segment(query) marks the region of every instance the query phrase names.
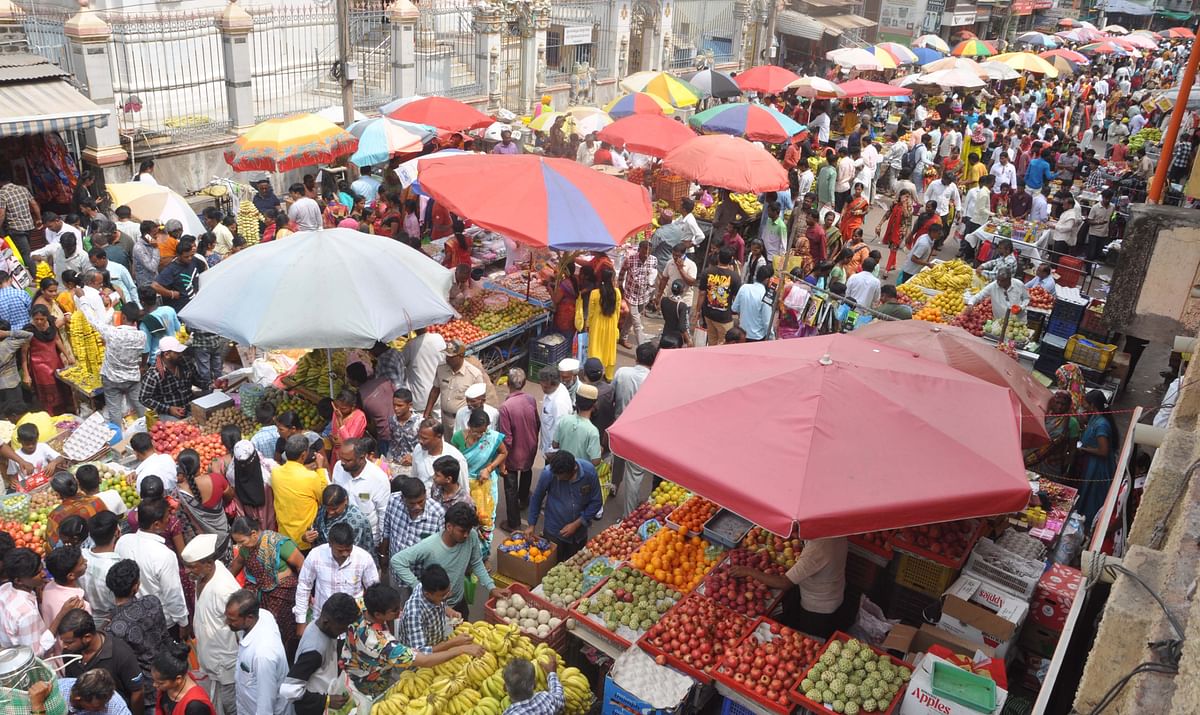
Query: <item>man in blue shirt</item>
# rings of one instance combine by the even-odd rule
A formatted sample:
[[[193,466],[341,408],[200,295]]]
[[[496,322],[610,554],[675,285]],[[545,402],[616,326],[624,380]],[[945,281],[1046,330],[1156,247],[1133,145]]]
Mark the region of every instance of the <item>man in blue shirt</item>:
[[[1049,151],[1048,149],[1042,149],[1030,163],[1027,169],[1025,179],[1026,191],[1032,195],[1036,194],[1041,192],[1043,186],[1052,180],[1052,172],[1049,164],[1043,157],[1043,153]]]
[[[588,539],[587,529],[591,522],[597,519],[602,507],[599,481],[595,468],[589,461],[578,459],[567,450],[559,450],[551,455],[540,476],[530,501],[528,518],[531,532],[535,527],[545,506],[544,536],[556,545],[558,561],[562,561],[571,557],[581,549]]]
[[[0,319],[6,320],[14,330],[29,323],[29,310],[32,300],[29,293],[16,285],[8,272],[0,270]]]
[[[747,342],[757,342],[767,339],[770,328],[772,305],[763,300],[767,290],[767,284],[773,273],[772,265],[765,264],[758,267],[755,276],[755,282],[745,284],[739,289],[732,305],[732,310],[738,319],[738,324],[745,332]]]

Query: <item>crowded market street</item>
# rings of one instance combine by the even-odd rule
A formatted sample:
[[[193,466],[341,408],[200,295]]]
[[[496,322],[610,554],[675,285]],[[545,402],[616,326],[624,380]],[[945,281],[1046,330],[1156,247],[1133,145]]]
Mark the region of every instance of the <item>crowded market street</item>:
[[[32,34],[0,58],[0,90],[53,98],[59,111],[0,116],[0,705],[4,715],[789,715],[1006,715],[1184,710],[1170,700],[1190,697],[1186,640],[1191,556],[1180,545],[1192,512],[1189,428],[1195,412],[1196,265],[1200,265],[1200,96],[1192,96],[1200,52],[1186,17],[1101,9],[1096,22],[1011,11],[995,40],[945,22],[940,32],[868,45],[851,37],[798,54],[788,32],[817,20],[787,9],[765,65],[697,49],[693,66],[596,76],[584,63],[547,83],[545,71],[588,27],[553,23],[554,48],[531,44],[517,94],[499,79],[501,15],[547,36],[539,2],[474,9],[478,67],[445,66],[450,85],[470,71],[480,91],[407,91],[400,60],[414,47],[428,56],[447,19],[403,2],[385,7],[396,78],[388,97],[364,96],[344,37],[329,79],[340,105],[259,116],[236,43],[259,22],[233,1],[218,14],[189,19],[222,35],[229,122],[193,152],[161,138],[211,130],[200,111],[155,130],[140,97],[100,98],[65,79],[100,64],[61,67]],[[112,34],[121,13],[94,14],[85,3],[62,30],[73,48]]]

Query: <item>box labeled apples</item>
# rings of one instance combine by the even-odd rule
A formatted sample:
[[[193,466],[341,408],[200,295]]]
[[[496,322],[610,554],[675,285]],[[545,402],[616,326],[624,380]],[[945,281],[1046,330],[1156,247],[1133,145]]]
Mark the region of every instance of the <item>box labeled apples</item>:
[[[980,715],[978,711],[935,694],[932,687],[932,675],[934,664],[939,662],[948,664],[949,662],[930,654],[925,654],[919,659],[908,683],[898,715]],[[1007,697],[1007,691],[996,686],[996,707],[985,715],[996,715],[1002,711]]]
[[[1008,660],[1016,652],[1011,647],[1029,610],[1029,604],[1023,599],[981,579],[964,576],[958,579],[945,594],[941,619],[938,624],[942,629],[983,644],[994,650],[997,656]]]
[[[1041,577],[1035,589],[1031,611],[1031,620],[1041,626],[1056,631],[1061,631],[1064,626],[1066,618],[1083,583],[1081,571],[1061,564],[1054,564]]]

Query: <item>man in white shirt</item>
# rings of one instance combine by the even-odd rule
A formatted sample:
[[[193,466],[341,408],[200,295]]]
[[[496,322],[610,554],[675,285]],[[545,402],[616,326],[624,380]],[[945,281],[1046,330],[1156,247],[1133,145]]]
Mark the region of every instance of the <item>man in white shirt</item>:
[[[695,285],[697,281],[697,267],[695,262],[686,256],[685,246],[682,242],[672,247],[671,252],[671,260],[666,262],[658,284],[654,301],[654,305],[658,304],[667,286],[671,285],[674,280],[681,280],[686,287],[680,298],[687,305],[695,305]]]
[[[225,620],[229,628],[242,634],[238,651],[235,672],[235,684],[238,715],[284,715],[291,711],[291,703],[278,693],[288,671],[287,657],[278,626],[271,612],[258,607],[258,597],[255,592],[243,589],[231,595],[225,608]]]
[[[414,406],[423,406],[427,404],[429,395],[435,384],[435,378],[438,367],[444,362],[444,352],[448,346],[445,340],[439,333],[428,332],[425,328],[416,329],[416,336],[405,344],[400,354],[407,382],[405,386],[412,392]],[[434,416],[440,415],[440,406],[434,404]]]
[[[139,530],[123,536],[117,541],[116,552],[121,558],[134,560],[139,566],[141,577],[141,595],[155,595],[162,605],[167,626],[177,625],[182,629],[187,630],[189,617],[181,582],[176,554],[165,542],[164,535],[167,518],[167,503],[163,500],[149,500],[140,503],[137,510]]]
[[[878,174],[878,168],[881,162],[881,157],[878,144],[874,142],[866,143],[861,152],[860,157],[855,163],[858,170],[854,180],[865,186],[864,197],[870,202],[874,201],[876,186],[876,178]]]
[[[391,491],[389,479],[379,467],[367,458],[367,451],[364,441],[355,439],[345,442],[338,449],[338,460],[333,469],[332,482],[343,487],[346,491],[352,503],[365,515],[372,530],[374,544],[380,540],[383,517],[386,513]]]
[[[636,365],[617,368],[613,378],[614,416],[619,417],[635,396],[649,373],[658,353],[658,346],[656,342],[646,341],[635,348]],[[622,516],[626,516],[634,510],[641,501],[640,488],[647,471],[635,463],[621,459],[614,461],[614,490],[625,482],[625,491],[622,507]]]
[[[103,276],[100,271],[90,268],[81,275],[82,295],[76,298],[76,304],[93,327],[101,325],[111,325],[113,317],[113,309],[105,304],[104,295],[100,292],[103,285]]]
[[[990,204],[992,185],[996,179],[992,174],[981,176],[979,185],[967,192],[964,210],[964,233],[960,246],[959,257],[969,262],[973,261],[980,236],[974,233],[988,223],[992,215]]]
[[[678,220],[684,240],[689,244],[689,253],[697,246],[704,242],[705,238],[705,234],[700,228],[693,212],[695,204],[693,200],[689,198],[684,198],[681,203],[682,215]]]
[[[220,257],[225,258],[233,249],[233,235],[223,223],[223,215],[220,209],[213,207],[209,207],[204,210],[202,222],[207,230],[213,234],[215,240],[214,250]]]
[[[810,131],[815,131],[817,136],[818,142],[823,145],[828,145],[830,136],[830,117],[826,111],[822,110],[819,114],[810,121],[808,127]]]
[[[815,175],[809,163],[806,161],[803,162],[803,170],[798,175],[798,188],[797,192],[798,200],[802,200],[806,195],[812,191],[815,181]]]
[[[850,158],[847,149],[843,147],[838,149],[838,157],[836,165],[835,198],[835,208],[840,213],[851,198],[851,190],[855,172],[854,160]]]
[[[1053,241],[1052,250],[1056,253],[1064,254],[1070,253],[1077,242],[1079,229],[1083,219],[1080,207],[1073,196],[1070,200],[1070,206],[1066,207],[1055,223],[1052,237]]]
[[[60,216],[52,212],[43,212],[42,217],[45,239],[47,246],[56,245],[58,244],[62,235],[67,234],[71,234],[75,236],[77,245],[82,245],[82,238],[78,230],[69,224],[66,224]]]
[[[147,476],[153,475],[159,477],[162,481],[165,494],[173,495],[177,494],[177,469],[174,459],[168,454],[158,453],[155,448],[151,436],[145,432],[140,432],[133,435],[130,440],[130,445],[138,459],[138,464],[135,468],[136,480],[135,488],[140,492],[143,482]]]
[[[1048,221],[1050,213],[1049,206],[1050,185],[1048,183],[1043,186],[1041,191],[1034,194],[1029,219],[1035,223],[1044,223]]]
[[[962,147],[962,134],[959,130],[956,125],[947,123],[947,128],[943,133],[939,144],[938,151],[939,160],[951,156],[958,156]]]
[[[593,166],[595,155],[600,147],[600,145],[594,132],[586,137],[585,141],[580,144],[576,156],[576,161],[585,166]]]
[[[1139,132],[1146,126],[1147,122],[1146,118],[1140,112],[1131,118],[1129,122],[1129,128],[1131,135],[1137,134]]]
[[[457,411],[455,418],[455,432],[462,431],[466,429],[470,414],[476,409],[483,409],[488,416],[490,424],[493,428],[498,424],[499,416],[499,410],[486,403],[486,385],[482,383],[475,383],[466,389],[464,396],[467,403]]]
[[[852,299],[859,307],[871,309],[879,300],[882,285],[880,280],[874,276],[873,272],[877,265],[877,260],[869,257],[863,261],[862,269],[850,277],[846,283],[846,297]]]
[[[1013,280],[1013,273],[1011,268],[1004,266],[997,270],[995,280],[989,283],[978,293],[968,299],[969,304],[975,305],[990,297],[993,313],[993,319],[1001,319],[1014,305],[1019,307],[1018,319],[1024,320],[1024,311],[1029,302],[1028,292],[1022,282]]]
[[[289,188],[289,193],[293,201],[287,211],[290,220],[296,223],[299,230],[305,231],[318,230],[323,226],[323,219],[320,207],[315,200],[307,197],[303,183],[294,183]]]
[[[335,593],[344,593],[358,600],[363,596],[367,587],[379,582],[379,574],[374,559],[363,549],[354,545],[355,536],[349,524],[341,522],[329,528],[328,543],[314,547],[305,558],[298,579],[293,613],[297,626],[297,631],[301,636],[309,620],[309,612],[311,607],[311,621],[316,622],[326,601]]]
[[[943,226],[949,231],[950,225],[953,218],[951,211],[952,207],[956,214],[961,212],[962,208],[961,195],[957,186],[953,180],[953,175],[948,171],[944,171],[940,179],[928,187],[924,198],[925,202],[936,201],[936,212],[941,217]],[[938,242],[937,246],[939,249],[942,242]]]
[[[1052,265],[1049,263],[1040,263],[1034,277],[1025,283],[1026,290],[1030,290],[1036,287],[1042,288],[1052,295],[1056,294],[1056,283],[1052,273]]]
[[[218,715],[237,715],[235,676],[238,651],[237,636],[225,622],[224,613],[230,597],[239,590],[239,583],[218,558],[219,538],[216,534],[201,534],[189,541],[180,555],[189,577],[196,582],[196,598],[193,626],[196,642],[196,655],[200,671],[207,676],[202,683]]]
[[[997,194],[1001,193],[1002,187],[1007,185],[1010,190],[1016,189],[1017,181],[1016,167],[1011,161],[1008,153],[1001,153],[998,162],[991,167],[991,176],[994,177],[994,183],[992,189],[993,193]]]
[[[444,438],[445,428],[443,421],[436,418],[428,418],[422,421],[418,429],[417,438],[418,443],[411,453],[412,461],[412,476],[421,480],[429,493],[433,489],[433,463],[442,456],[452,456],[459,462],[460,474],[470,474],[465,458],[460,451]]]
[[[544,396],[542,401],[540,430],[540,449],[547,459],[556,451],[553,446],[553,439],[560,419],[574,412],[569,392],[562,383],[556,366],[551,365],[544,367],[538,377]]]

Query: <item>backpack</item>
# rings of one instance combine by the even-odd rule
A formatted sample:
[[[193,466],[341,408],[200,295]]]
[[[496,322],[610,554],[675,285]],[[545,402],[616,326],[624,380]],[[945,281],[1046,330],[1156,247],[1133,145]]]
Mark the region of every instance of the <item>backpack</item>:
[[[918,152],[922,145],[919,144],[904,154],[902,159],[901,170],[904,175],[911,175],[916,168],[918,160]]]

